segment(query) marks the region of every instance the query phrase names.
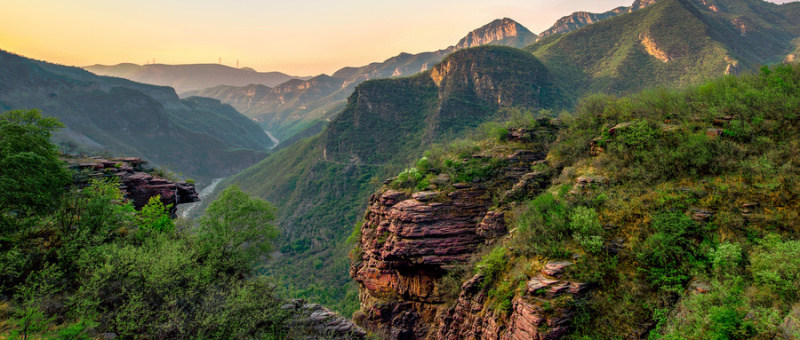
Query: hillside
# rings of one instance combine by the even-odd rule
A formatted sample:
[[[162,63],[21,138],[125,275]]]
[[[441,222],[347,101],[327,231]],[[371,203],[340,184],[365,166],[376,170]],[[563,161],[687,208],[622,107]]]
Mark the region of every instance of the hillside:
[[[258,72],[249,68],[237,68],[216,64],[198,64],[176,65],[155,64],[139,65],[128,63],[114,65],[95,65],[82,67],[87,70],[98,75],[105,76],[119,77],[142,83],[172,87],[179,93],[207,88],[220,85],[237,86],[245,86],[251,84],[259,84],[272,87],[293,79],[308,79],[308,77],[297,77],[278,72]]]
[[[595,96],[584,100],[576,109],[555,119],[533,114],[486,127],[488,133],[459,141],[459,148],[434,150],[372,194],[363,222],[356,226],[351,276],[359,283],[361,308],[353,317],[361,325],[389,339],[643,339],[795,339],[800,333],[800,242],[798,194],[797,107],[800,102],[800,66],[782,65],[739,77],[728,76],[683,90],[649,90],[629,97]]]
[[[46,115],[57,117],[68,127],[53,137],[64,151],[95,154],[99,152],[145,158],[155,166],[162,166],[191,178],[201,181],[233,174],[263,159],[267,149],[272,143],[260,127],[228,106],[212,99],[192,98],[181,100],[171,88],[141,84],[118,78],[100,77],[81,69],[35,61],[0,50],[0,110],[38,108]]]
[[[755,69],[760,65],[781,62],[791,51],[791,41],[798,36],[798,26],[788,13],[793,5],[777,5],[759,0],[742,0],[726,1],[724,6],[701,0],[670,0],[657,2],[641,10],[607,19],[573,32],[544,39],[526,48],[539,58],[578,95],[589,92],[616,93],[631,93],[645,87],[664,86],[685,86],[697,83],[709,77]]]
[[[274,202],[281,208],[288,207],[278,218],[285,244],[280,261],[270,264],[269,270],[283,278],[292,293],[324,302],[341,311],[350,311],[355,294],[347,280],[342,278],[345,248],[341,246],[345,228],[357,220],[368,197],[388,175],[398,173],[421,156],[428,145],[441,142],[445,149],[458,148],[458,143],[447,143],[485,122],[516,112],[505,108],[514,107],[536,111],[543,108],[570,109],[586,93],[593,90],[617,94],[658,86],[681,85],[680,78],[686,82],[722,76],[727,68],[726,59],[718,60],[727,46],[713,40],[721,26],[703,26],[718,15],[684,1],[662,0],[636,11],[619,15],[565,34],[550,36],[529,47],[534,57],[510,48],[488,47],[464,50],[452,54],[430,70],[412,77],[368,81],[356,88],[346,107],[319,136],[286,148],[227,182],[239,183],[256,195]],[[690,45],[681,42],[689,28],[697,28],[701,34],[690,38],[703,43],[685,51],[686,55],[666,63],[647,53],[639,38],[641,30],[668,27],[667,22],[680,22],[675,30],[661,29],[656,37],[671,36],[676,47]],[[785,50],[780,41],[765,41],[761,52]],[[641,64],[620,64],[617,55],[640,59]],[[758,2],[754,4],[776,12],[791,8]],[[740,35],[734,42],[744,44],[750,39]],[[791,32],[792,25],[784,25],[783,32]],[[664,74],[663,79],[651,75]]]
[[[285,280],[284,285],[297,296],[306,296],[340,311],[353,312],[355,288],[346,276],[348,247],[344,243],[352,224],[358,217],[364,206],[363,197],[368,196],[383,178],[400,169],[431,143],[446,140],[497,116],[499,110],[521,105],[545,108],[562,107],[554,80],[534,57],[517,49],[493,46],[462,50],[451,55],[431,70],[412,77],[369,81],[359,85],[349,99],[346,107],[321,134],[279,151],[255,166],[223,182],[220,187],[236,183],[252,194],[274,202],[279,212],[276,221],[281,230],[281,257],[267,266],[267,271]]]

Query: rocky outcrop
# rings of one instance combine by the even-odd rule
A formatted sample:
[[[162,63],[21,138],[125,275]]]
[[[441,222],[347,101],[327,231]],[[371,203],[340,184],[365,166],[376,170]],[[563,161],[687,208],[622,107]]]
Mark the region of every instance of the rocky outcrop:
[[[131,200],[134,207],[138,210],[145,206],[151,197],[159,196],[162,203],[169,207],[171,216],[175,215],[178,204],[200,202],[199,194],[195,189],[195,185],[185,182],[174,181],[149,174],[144,166],[147,162],[139,158],[126,157],[120,158],[110,158],[94,157],[92,158],[70,158],[64,159],[72,169],[77,170],[75,177],[75,183],[82,187],[88,186],[91,178],[104,178],[115,177],[119,179],[121,189],[125,194],[125,198]]]
[[[494,20],[488,24],[470,32],[467,36],[461,39],[456,46],[456,49],[461,49],[490,44],[502,45],[514,47],[523,47],[536,41],[538,37],[526,28],[515,21],[508,18]]]
[[[567,332],[574,312],[571,302],[582,297],[589,289],[589,285],[585,283],[572,282],[560,279],[566,267],[571,266],[571,262],[548,262],[542,269],[540,274],[529,281],[527,293],[514,298],[509,315],[499,315],[496,311],[486,308],[487,291],[483,287],[485,277],[481,274],[476,275],[462,286],[461,293],[455,305],[444,314],[440,320],[441,327],[436,335],[436,339],[489,339],[502,340],[551,339],[557,339]]]
[[[301,299],[294,299],[280,307],[282,309],[295,315],[293,330],[306,329],[305,339],[318,339],[322,338],[332,340],[353,340],[364,339],[367,333],[362,329],[346,318],[318,304],[310,304]],[[297,334],[299,337],[304,335]]]
[[[616,16],[623,13],[627,13],[630,9],[629,7],[619,7],[610,11],[602,13],[576,12],[570,15],[561,18],[549,29],[539,34],[539,38],[543,38],[552,35],[566,33],[573,31],[590,24]]]
[[[658,45],[649,32],[642,32],[639,37],[641,43],[644,47],[648,54],[665,63],[666,63],[674,59],[674,56],[673,56]]]
[[[539,193],[550,181],[549,172],[530,172],[531,165],[540,163],[545,154],[528,150],[515,150],[506,155],[476,155],[472,158],[498,158],[507,164],[496,173],[491,182],[477,179],[470,183],[452,183],[449,175],[439,175],[427,191],[410,193],[385,187],[371,197],[361,230],[360,252],[356,255],[350,274],[360,285],[361,311],[354,316],[356,322],[367,329],[385,335],[390,339],[462,339],[466,331],[479,330],[487,334],[500,334],[498,319],[468,312],[481,307],[486,297],[479,277],[467,282],[462,289],[458,303],[453,307],[447,303],[448,296],[442,286],[442,279],[456,265],[467,263],[485,244],[494,242],[508,234],[504,211],[490,209],[504,193],[522,188]],[[471,329],[458,328],[450,321],[446,330],[438,326],[456,318],[467,319],[476,326]]]

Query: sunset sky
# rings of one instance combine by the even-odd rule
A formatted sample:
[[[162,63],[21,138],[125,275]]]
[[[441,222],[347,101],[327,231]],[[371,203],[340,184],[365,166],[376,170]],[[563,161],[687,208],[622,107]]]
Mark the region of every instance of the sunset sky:
[[[602,12],[619,6],[632,4],[633,0],[416,0],[395,1],[369,0],[308,0],[304,1],[214,0],[0,0],[3,16],[0,26],[0,48],[33,58],[75,66],[129,62],[140,64],[153,61],[166,64],[217,63],[220,57],[224,65],[235,66],[236,62],[261,71],[280,71],[294,75],[329,74],[344,66],[360,66],[371,62],[382,61],[401,52],[414,53],[437,50],[454,44],[470,31],[498,18],[507,17],[514,19],[535,33],[545,30],[559,18],[579,10]]]

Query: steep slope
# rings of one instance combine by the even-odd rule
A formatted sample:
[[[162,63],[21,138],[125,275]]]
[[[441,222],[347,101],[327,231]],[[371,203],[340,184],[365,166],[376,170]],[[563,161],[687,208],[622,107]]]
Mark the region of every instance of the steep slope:
[[[471,32],[456,45],[438,51],[415,54],[402,53],[386,60],[361,67],[348,67],[340,69],[330,77],[324,75],[316,77],[303,84],[295,80],[270,90],[251,86],[241,87],[219,87],[186,93],[182,96],[194,95],[215,98],[232,105],[241,112],[256,119],[282,141],[321,121],[327,122],[342,109],[343,103],[357,85],[367,80],[410,76],[430,69],[447,55],[459,49],[481,45],[499,45],[522,47],[536,40],[536,36],[520,24],[508,18],[496,20]],[[342,83],[337,83],[328,78],[338,79]]]
[[[0,50],[0,109],[39,108],[47,115],[58,117],[67,127],[55,137],[65,151],[95,153],[104,151],[108,153],[147,158],[154,166],[167,166],[172,170],[202,181],[235,173],[255,163],[266,156],[266,149],[271,143],[259,126],[237,112],[231,107],[212,99],[194,99],[180,100],[172,88],[141,84],[117,78],[99,77],[81,69],[35,61]]]
[[[490,139],[474,138],[461,141],[455,150],[435,150],[374,193],[354,237],[360,240],[352,254],[351,274],[360,286],[361,309],[353,318],[366,328],[392,339],[793,339],[800,333],[800,240],[800,207],[796,203],[799,182],[797,109],[800,98],[800,66],[782,65],[740,78],[726,77],[684,90],[652,90],[629,97],[598,96],[581,103],[567,121],[531,117],[510,121]]]
[[[713,6],[709,1],[663,0],[636,11],[608,19],[567,34],[549,37],[527,48],[562,78],[569,81],[576,94],[589,92],[628,93],[647,86],[684,86],[698,82],[711,76],[733,73],[782,60],[790,51],[790,42],[796,35],[797,26],[781,14],[781,6],[758,0],[739,0],[728,2],[726,6]]]
[[[297,77],[278,72],[258,72],[249,68],[237,68],[216,64],[198,64],[176,65],[155,64],[139,65],[128,63],[114,65],[97,65],[87,66],[83,68],[97,75],[119,77],[143,83],[172,87],[179,93],[221,85],[238,86],[243,86],[251,84],[260,84],[271,87],[293,79],[308,79],[308,77]]]
[[[274,203],[279,211],[277,222],[282,231],[282,255],[266,269],[286,281],[285,285],[295,294],[308,297],[346,312],[354,311],[355,288],[346,276],[348,246],[343,245],[351,226],[365,206],[364,195],[374,190],[382,178],[408,164],[426,145],[451,138],[496,116],[499,109],[520,105],[536,108],[551,108],[562,107],[555,81],[536,59],[523,51],[507,47],[487,46],[455,52],[431,70],[412,77],[369,81],[359,85],[349,99],[346,107],[320,135],[280,150],[257,165],[226,181],[221,187],[236,183],[250,192]]]

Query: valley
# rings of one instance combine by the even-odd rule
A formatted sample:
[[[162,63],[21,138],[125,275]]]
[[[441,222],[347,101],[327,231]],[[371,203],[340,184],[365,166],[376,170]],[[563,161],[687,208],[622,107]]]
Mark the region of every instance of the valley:
[[[212,64],[91,66],[84,69],[47,63],[0,50],[0,107],[3,111],[39,108],[45,116],[25,121],[7,115],[0,128],[40,124],[36,133],[55,143],[36,152],[106,157],[84,167],[100,172],[87,177],[126,177],[113,157],[139,157],[153,164],[150,186],[181,185],[202,190],[177,210],[180,219],[168,219],[175,208],[154,202],[124,206],[126,183],[105,185],[88,180],[59,200],[31,208],[16,203],[0,210],[0,333],[21,330],[23,310],[38,316],[44,335],[74,327],[89,339],[111,334],[125,338],[192,337],[378,339],[793,339],[800,336],[800,223],[797,119],[800,105],[800,1],[780,4],[758,0],[640,0],[603,12],[574,12],[537,35],[510,18],[500,18],[472,31],[455,44],[436,51],[400,55],[359,67],[344,67],[333,73],[299,77]],[[15,165],[0,171],[0,188],[10,188],[0,202],[12,202],[21,190]],[[0,162],[30,151],[0,138]],[[141,286],[153,294],[130,295],[146,305],[131,304],[123,291]],[[64,174],[56,173],[58,185],[69,187]],[[126,315],[147,319],[139,328]],[[106,221],[82,215],[93,209]],[[80,270],[93,275],[84,279],[68,270]],[[18,289],[36,286],[23,298]],[[53,117],[65,126],[47,125]]]

